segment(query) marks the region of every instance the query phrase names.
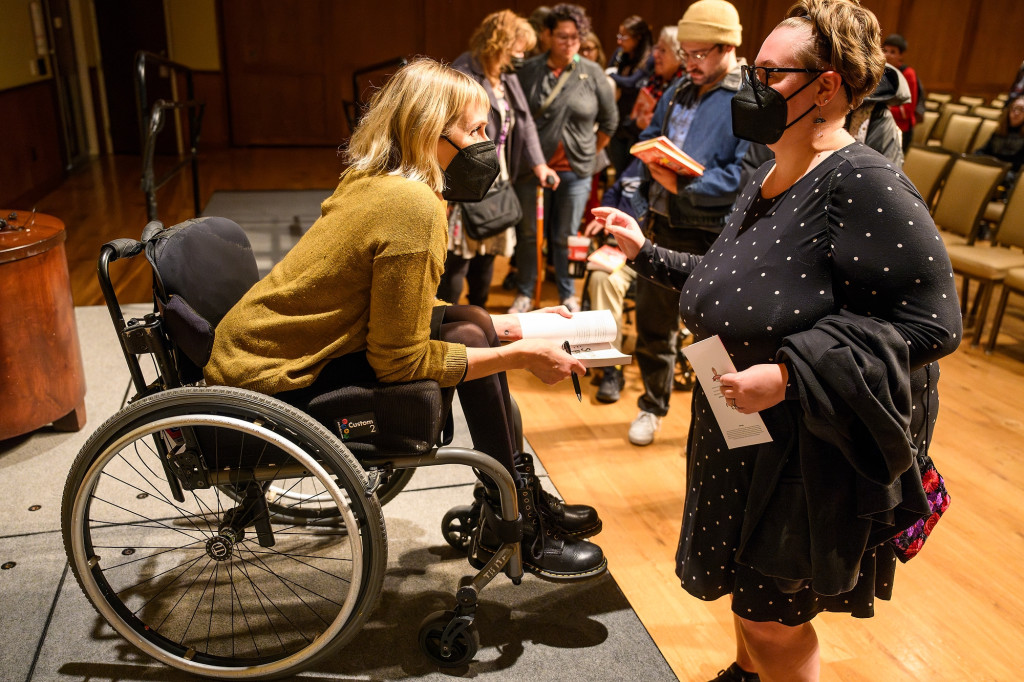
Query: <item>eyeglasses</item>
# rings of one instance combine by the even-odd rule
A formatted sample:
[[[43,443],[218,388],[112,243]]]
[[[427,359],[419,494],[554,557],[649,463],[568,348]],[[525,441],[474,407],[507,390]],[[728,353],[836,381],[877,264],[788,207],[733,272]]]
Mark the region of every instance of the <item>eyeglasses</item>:
[[[618,33],[616,37],[618,41],[623,41],[627,40],[634,39],[634,36],[630,34],[626,33],[627,34]]]
[[[701,63],[713,52],[721,48],[722,44],[718,44],[707,50],[696,52],[687,52],[681,49],[678,52],[679,59],[683,62],[687,62],[691,60]]]
[[[592,45],[586,45],[581,47],[579,51],[583,53],[597,52],[597,47]]]
[[[746,65],[741,65],[741,72],[744,78],[751,82],[755,79],[763,85],[768,85],[768,80],[771,73],[808,73],[817,74],[826,73],[826,70],[818,69],[799,68],[777,67],[762,67]]]
[[[576,43],[580,41],[580,37],[579,33],[573,34],[555,33],[552,34],[554,39],[560,42],[569,44]]]

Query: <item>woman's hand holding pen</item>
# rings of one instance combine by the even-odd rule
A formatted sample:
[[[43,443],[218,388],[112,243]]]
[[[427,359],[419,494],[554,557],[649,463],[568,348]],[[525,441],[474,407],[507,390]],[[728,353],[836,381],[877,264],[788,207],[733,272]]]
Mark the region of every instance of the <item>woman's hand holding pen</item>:
[[[524,339],[507,348],[522,353],[523,368],[529,371],[547,384],[553,384],[568,378],[573,373],[584,375],[587,371],[585,365],[569,353],[565,352],[559,342],[543,339]]]
[[[597,207],[591,210],[597,220],[602,223],[604,231],[614,235],[619,247],[629,259],[634,259],[647,240],[635,219],[622,211],[611,207]]]

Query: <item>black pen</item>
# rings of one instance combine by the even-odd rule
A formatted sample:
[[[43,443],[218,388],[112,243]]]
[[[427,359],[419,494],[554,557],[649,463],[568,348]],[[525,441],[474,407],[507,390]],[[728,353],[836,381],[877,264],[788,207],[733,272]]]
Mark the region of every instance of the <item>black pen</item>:
[[[578,401],[582,402],[581,388],[577,374],[572,371],[572,381]],[[571,347],[568,341],[564,341],[562,347],[566,353],[571,355]]]

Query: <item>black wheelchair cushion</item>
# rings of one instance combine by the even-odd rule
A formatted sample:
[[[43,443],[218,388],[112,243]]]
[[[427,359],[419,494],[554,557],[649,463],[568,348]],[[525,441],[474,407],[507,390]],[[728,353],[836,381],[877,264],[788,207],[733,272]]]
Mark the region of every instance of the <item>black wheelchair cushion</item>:
[[[215,328],[227,312],[259,280],[259,271],[247,236],[237,224],[225,218],[205,217],[185,221],[177,225],[159,231],[146,242],[146,255],[156,273],[158,288],[165,306],[172,295],[181,296],[195,312]]]
[[[391,455],[419,455],[428,453],[439,440],[450,411],[451,392],[441,389],[436,381],[424,380],[398,384],[368,383],[347,385],[312,398],[304,408],[309,414],[332,429],[357,457],[379,457]]]

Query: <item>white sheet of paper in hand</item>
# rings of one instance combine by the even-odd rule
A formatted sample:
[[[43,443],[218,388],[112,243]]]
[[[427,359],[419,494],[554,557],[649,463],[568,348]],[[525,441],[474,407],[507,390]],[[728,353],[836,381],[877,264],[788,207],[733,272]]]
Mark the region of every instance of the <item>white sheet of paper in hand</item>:
[[[734,366],[719,336],[716,335],[688,346],[682,350],[690,363],[700,384],[706,395],[715,417],[730,449],[773,441],[764,423],[758,414],[743,414],[729,407],[720,389],[720,384],[714,377],[719,375],[736,371]]]

